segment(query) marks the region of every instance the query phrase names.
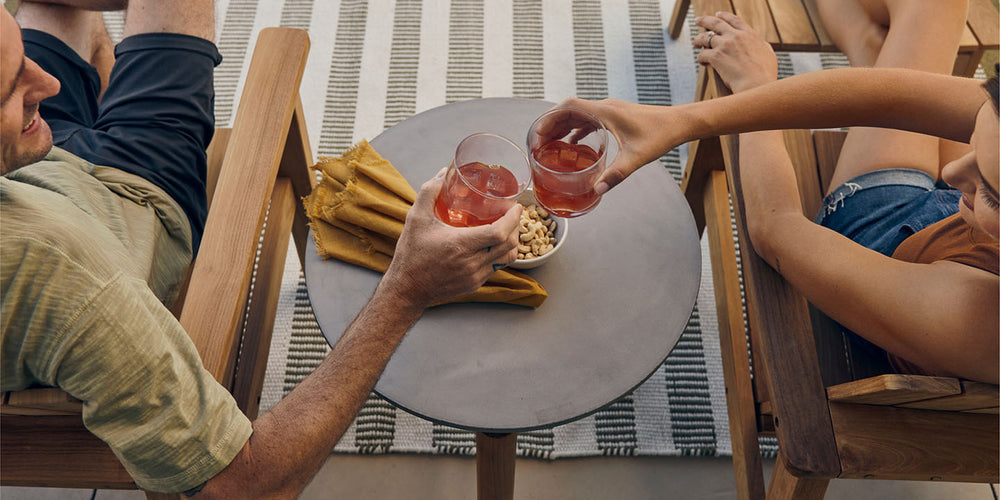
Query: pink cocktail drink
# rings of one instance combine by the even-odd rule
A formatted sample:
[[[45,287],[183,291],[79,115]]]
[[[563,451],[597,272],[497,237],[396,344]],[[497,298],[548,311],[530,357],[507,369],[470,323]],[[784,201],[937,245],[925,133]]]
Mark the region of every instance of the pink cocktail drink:
[[[458,227],[465,227],[489,224],[503,216],[516,200],[516,196],[520,191],[517,179],[507,168],[499,165],[489,165],[479,162],[472,162],[450,170],[435,205],[435,212],[438,218],[447,224]]]
[[[590,147],[582,144],[572,144],[561,141],[551,141],[532,153],[534,160],[545,169],[534,169],[533,176],[534,188],[536,199],[542,206],[558,216],[571,217],[588,212],[594,208],[601,198],[595,191],[595,184],[600,171],[594,168],[591,174],[578,175],[592,166],[600,159],[600,155]]]
[[[499,135],[487,133],[477,133],[464,138],[458,146],[435,204],[435,214],[438,219],[452,226],[465,227],[489,224],[502,217],[516,202],[531,180],[531,174],[527,156],[516,144]]]
[[[531,153],[531,167],[536,201],[548,211],[562,217],[575,217],[588,213],[597,206],[601,198],[595,190],[597,183],[604,171],[608,138],[608,132],[599,119],[581,110],[572,108],[555,108],[541,115],[532,125],[528,135],[528,146]]]

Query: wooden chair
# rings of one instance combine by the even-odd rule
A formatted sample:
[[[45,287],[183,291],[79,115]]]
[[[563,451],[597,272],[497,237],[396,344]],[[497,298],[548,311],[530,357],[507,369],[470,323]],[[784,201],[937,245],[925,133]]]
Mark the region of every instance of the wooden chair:
[[[701,228],[707,231],[713,272],[737,489],[740,500],[765,498],[758,436],[777,435],[779,452],[766,498],[822,499],[831,478],[931,480],[996,483],[1000,477],[998,460],[1000,437],[998,386],[951,378],[886,374],[888,368],[845,346],[839,330],[831,320],[812,308],[781,276],[756,255],[747,236],[739,167],[738,136],[727,136],[694,142],[682,187]],[[811,217],[818,209],[846,134],[838,132],[785,131],[786,146],[794,162],[805,213]],[[714,72],[702,68],[699,80],[699,97],[712,98],[730,93]],[[737,254],[742,265],[748,332],[744,322]]]
[[[233,393],[241,408],[251,419],[256,417],[289,238],[292,234],[301,260],[306,247],[307,223],[300,199],[311,191],[313,177],[307,171],[313,160],[298,92],[309,48],[308,36],[304,30],[269,28],[260,33],[232,130],[218,130],[209,151],[209,213],[199,255],[193,265],[178,318],[196,345],[206,368]],[[108,447],[82,426],[80,402],[55,388],[40,388],[5,394],[0,419],[0,481],[3,485],[125,489],[137,487]],[[147,493],[148,498],[171,498],[176,496]]]
[[[688,9],[693,5],[697,15],[713,14],[720,11],[734,12],[746,21],[772,45],[776,51],[823,52],[839,52],[823,27],[815,0],[693,0],[677,0],[669,25],[670,36],[675,39],[680,35]],[[997,50],[1000,46],[1000,23],[997,10],[988,0],[970,0],[967,24],[961,40],[953,74],[970,77],[974,75],[986,50]]]

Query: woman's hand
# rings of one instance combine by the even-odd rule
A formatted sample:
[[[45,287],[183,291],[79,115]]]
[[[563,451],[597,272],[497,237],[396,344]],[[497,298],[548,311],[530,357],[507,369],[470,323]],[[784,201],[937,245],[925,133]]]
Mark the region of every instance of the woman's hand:
[[[410,306],[420,309],[472,292],[479,288],[493,272],[514,261],[517,255],[516,249],[521,208],[517,203],[501,218],[489,225],[465,228],[452,227],[437,219],[434,214],[434,204],[443,184],[444,174],[444,170],[421,187],[414,204],[407,215],[402,234],[397,243],[393,259],[379,286],[382,292],[394,294],[400,301],[400,306]]]
[[[714,16],[703,16],[696,19],[696,24],[708,30],[694,38],[694,46],[703,49],[698,56],[699,63],[710,65],[718,73],[729,88],[736,93],[775,81],[777,77],[777,58],[769,43],[736,15],[726,12],[721,12]]]
[[[688,132],[686,118],[668,106],[641,105],[615,99],[592,101],[576,98],[569,98],[555,106],[579,109],[599,118],[617,140],[619,147],[618,154],[598,181],[595,189],[601,195],[622,181],[640,167],[657,159],[668,151],[692,138]],[[577,123],[570,119],[551,124],[550,129],[542,128],[540,132],[543,136],[560,137],[566,134],[570,129],[580,127],[583,122]],[[576,135],[585,135],[588,130],[579,130]]]

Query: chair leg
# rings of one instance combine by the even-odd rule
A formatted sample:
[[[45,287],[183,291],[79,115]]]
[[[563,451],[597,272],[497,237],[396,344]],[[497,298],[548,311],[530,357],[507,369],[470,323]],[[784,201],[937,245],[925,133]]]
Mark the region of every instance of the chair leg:
[[[830,479],[826,478],[812,478],[796,477],[786,468],[784,456],[779,452],[767,493],[767,499],[812,500],[821,500],[825,495]]]
[[[513,500],[516,444],[516,433],[511,433],[494,437],[483,433],[476,433],[477,459],[477,482],[478,500]]]

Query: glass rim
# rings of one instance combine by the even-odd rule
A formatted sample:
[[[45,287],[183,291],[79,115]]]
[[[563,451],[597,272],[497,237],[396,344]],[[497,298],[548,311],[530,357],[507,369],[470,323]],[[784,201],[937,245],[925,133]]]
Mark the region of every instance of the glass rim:
[[[597,159],[591,165],[584,169],[568,172],[557,171],[549,168],[537,161],[534,156],[533,151],[529,151],[529,161],[532,166],[536,165],[545,172],[554,174],[558,176],[584,174],[598,166],[607,155],[608,149],[608,136],[610,132],[600,119],[596,116],[582,109],[569,106],[563,106],[550,109],[534,120],[528,132],[528,144],[530,150],[530,139],[536,124],[543,118],[548,115],[560,111],[572,111],[581,113],[598,124],[600,129],[604,131],[603,141],[604,147]]]
[[[516,199],[523,193],[531,182],[530,168],[531,164],[527,154],[518,145],[508,138],[499,134],[488,132],[479,132],[469,135],[460,141],[455,151],[452,161],[452,168],[454,168],[459,178],[465,186],[474,192],[486,198],[501,200]],[[485,136],[494,137],[506,142],[518,151],[528,167],[528,179],[524,183],[518,182],[518,190],[514,195],[502,197],[490,194],[482,191],[471,185],[461,171],[455,160],[463,144],[470,139]],[[518,177],[514,174],[516,181]],[[499,166],[506,168],[502,165]]]

